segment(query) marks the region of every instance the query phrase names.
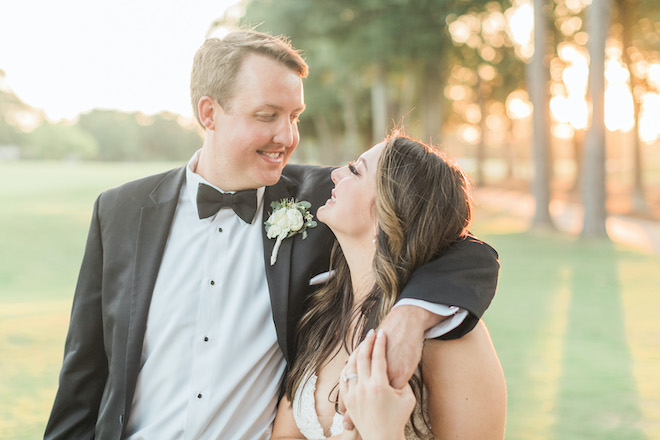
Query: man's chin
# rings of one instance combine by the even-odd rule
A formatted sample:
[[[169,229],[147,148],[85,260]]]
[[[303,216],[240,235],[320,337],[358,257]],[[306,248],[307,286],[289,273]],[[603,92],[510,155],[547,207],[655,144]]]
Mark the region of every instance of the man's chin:
[[[263,176],[262,181],[263,185],[261,186],[272,186],[278,183],[280,179],[282,174],[282,170],[277,171],[279,172],[268,173],[268,174]]]

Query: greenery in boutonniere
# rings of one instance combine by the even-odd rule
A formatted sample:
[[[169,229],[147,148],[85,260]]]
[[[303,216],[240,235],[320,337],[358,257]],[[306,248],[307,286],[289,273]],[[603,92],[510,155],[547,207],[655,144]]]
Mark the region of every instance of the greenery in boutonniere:
[[[270,264],[274,265],[277,260],[277,254],[283,240],[297,234],[301,233],[304,240],[307,236],[307,229],[316,227],[317,223],[309,211],[311,204],[306,201],[297,201],[292,198],[272,202],[270,206],[274,210],[265,223],[265,228],[268,238],[277,240],[271,256]]]

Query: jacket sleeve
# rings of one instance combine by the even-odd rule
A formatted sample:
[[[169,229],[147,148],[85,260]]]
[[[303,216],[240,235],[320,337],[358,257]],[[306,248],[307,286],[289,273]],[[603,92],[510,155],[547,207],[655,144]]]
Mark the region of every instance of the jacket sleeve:
[[[466,238],[452,245],[436,259],[419,268],[414,272],[402,291],[400,298],[419,299],[433,303],[457,306],[467,310],[469,314],[458,327],[443,335],[438,339],[454,339],[459,338],[472,330],[490,304],[495,294],[500,266],[497,252],[487,244],[470,235]]]
[[[68,334],[66,339],[63,363],[59,378],[59,386],[44,436],[45,439],[93,439],[99,407],[108,374],[108,363],[104,348],[102,309],[102,277],[103,257],[99,211],[100,196],[96,201],[74,298]]]

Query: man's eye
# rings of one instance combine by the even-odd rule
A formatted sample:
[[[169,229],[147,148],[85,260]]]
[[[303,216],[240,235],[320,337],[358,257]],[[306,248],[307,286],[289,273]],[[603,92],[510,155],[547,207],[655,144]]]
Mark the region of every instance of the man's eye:
[[[276,119],[277,115],[275,114],[258,114],[257,117],[262,120],[267,121],[271,121],[275,119]]]
[[[354,162],[349,162],[347,166],[348,166],[349,171],[355,175],[359,176],[360,175],[355,166],[354,167]]]

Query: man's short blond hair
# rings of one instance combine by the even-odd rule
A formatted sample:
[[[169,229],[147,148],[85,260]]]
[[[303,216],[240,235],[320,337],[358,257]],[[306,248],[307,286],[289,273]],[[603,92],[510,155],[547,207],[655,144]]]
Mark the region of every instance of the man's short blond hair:
[[[198,122],[202,124],[199,116],[198,107],[199,100],[204,96],[208,96],[214,99],[225,109],[228,105],[233,96],[235,83],[237,74],[245,57],[252,53],[266,56],[279,62],[296,73],[302,78],[306,77],[308,73],[308,67],[298,50],[294,49],[288,39],[283,36],[274,37],[270,35],[252,30],[238,30],[230,33],[222,39],[214,38],[206,40],[196,53],[194,57],[191,79],[191,98],[193,110]]]

